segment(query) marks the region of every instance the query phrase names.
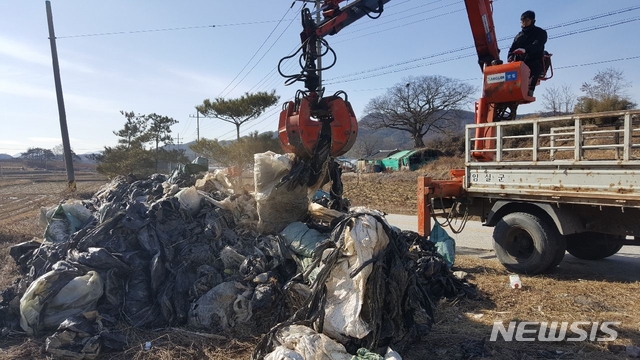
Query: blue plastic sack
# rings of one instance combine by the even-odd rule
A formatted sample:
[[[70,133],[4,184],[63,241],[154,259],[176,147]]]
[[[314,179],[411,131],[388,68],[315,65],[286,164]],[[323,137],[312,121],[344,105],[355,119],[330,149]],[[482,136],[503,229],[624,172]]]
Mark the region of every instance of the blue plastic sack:
[[[444,258],[448,268],[451,269],[454,264],[455,258],[455,240],[436,222],[433,227],[431,231],[429,239],[435,246],[438,253]]]

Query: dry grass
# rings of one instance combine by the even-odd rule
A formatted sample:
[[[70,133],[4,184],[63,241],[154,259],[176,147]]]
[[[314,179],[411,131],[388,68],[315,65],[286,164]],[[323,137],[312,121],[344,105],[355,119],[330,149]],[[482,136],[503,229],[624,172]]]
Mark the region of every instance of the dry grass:
[[[96,192],[99,187],[105,184],[106,180],[94,177],[93,179],[78,182],[78,192],[71,194],[67,192],[65,180],[56,178],[43,181],[39,179],[22,179],[8,178],[0,179],[0,270],[2,275],[0,279],[0,289],[6,288],[18,277],[17,268],[9,255],[9,248],[18,243],[30,240],[35,237],[41,237],[44,231],[38,224],[40,207],[50,207],[67,198],[85,198]],[[20,176],[30,176],[26,174]]]
[[[128,327],[120,329],[126,335],[129,342],[129,348],[122,352],[104,354],[104,359],[123,360],[152,360],[160,359],[164,360],[181,359],[207,359],[211,360],[232,359],[249,359],[254,347],[258,340],[252,338],[241,340],[229,335],[220,339],[200,333],[179,329],[161,329],[154,331]],[[145,350],[145,345],[148,341],[152,344],[150,350]]]
[[[478,286],[481,296],[479,300],[455,302],[443,301],[438,306],[436,327],[420,346],[405,354],[405,358],[419,358],[423,355],[430,354],[445,358],[468,358],[469,343],[485,341],[484,346],[485,353],[495,359],[567,358],[576,359],[617,359],[620,355],[614,350],[619,346],[640,344],[640,306],[635,299],[640,289],[640,283],[608,282],[590,278],[578,278],[569,273],[548,274],[544,276],[521,276],[523,290],[513,290],[508,285],[508,273],[497,260],[487,260],[469,256],[459,256],[456,260],[456,270],[466,271],[470,280]],[[612,342],[522,342],[488,341],[494,321],[508,322],[513,321],[562,322],[587,321],[591,322],[618,321],[622,323],[615,328],[618,332],[618,339]]]
[[[416,171],[406,171],[386,173],[371,173],[365,174],[345,173],[342,178],[344,190],[344,196],[350,199],[353,206],[368,206],[389,213],[412,215],[417,215],[417,177],[427,175],[435,179],[449,179],[449,169],[464,169],[464,159],[453,157],[443,157],[425,165]]]

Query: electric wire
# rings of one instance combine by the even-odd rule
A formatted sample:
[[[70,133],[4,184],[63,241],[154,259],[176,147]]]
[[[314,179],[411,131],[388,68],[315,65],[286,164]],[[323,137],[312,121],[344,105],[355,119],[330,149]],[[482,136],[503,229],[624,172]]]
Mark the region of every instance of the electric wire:
[[[260,62],[279,40],[290,26],[295,18],[293,18],[272,44],[265,52],[262,56],[244,76],[235,86],[228,91],[226,95],[233,91]],[[266,43],[276,29],[280,23],[280,21],[266,39],[260,47],[242,69],[234,78],[222,91],[218,97],[221,97],[225,91],[238,77],[246,68],[250,64],[254,57],[258,54],[260,50]],[[283,16],[283,19],[291,9],[291,6]],[[257,85],[253,85],[252,89],[256,86]],[[300,6],[299,10],[303,9]],[[200,128],[204,130],[204,127]],[[212,124],[208,127],[213,126]]]
[[[254,53],[252,56],[243,67],[240,71],[231,81],[220,93],[218,96],[220,98],[227,89],[242,73],[260,51],[264,47],[275,31],[282,22],[287,14],[291,11],[293,4],[287,10],[280,20],[272,30],[267,37],[260,46]]]
[[[340,76],[343,77],[349,77],[360,74],[367,73],[387,68],[393,66],[398,66],[431,58],[461,51],[474,49],[476,45],[469,45],[436,53],[421,57],[402,61],[372,69],[358,71]],[[562,23],[546,27],[547,30],[551,30],[563,27],[577,24],[582,22],[594,20],[609,16],[616,15],[630,11],[640,9],[640,6],[635,6],[598,14]],[[510,36],[506,36],[498,39],[499,42],[504,40],[513,39],[514,35]]]
[[[278,41],[289,27],[290,26],[292,22],[290,22],[280,35],[269,48],[262,56],[244,76],[242,79],[240,79],[232,89],[230,89],[228,93],[232,92],[253,70],[264,58]]]
[[[78,38],[87,37],[107,36],[116,35],[123,35],[144,33],[161,32],[187,30],[209,28],[224,27],[243,26],[270,23],[283,21],[282,20],[269,20],[250,22],[235,23],[225,24],[217,24],[194,26],[190,26],[170,28],[149,29],[143,30],[121,31],[108,32],[98,33],[94,33],[74,35],[56,36],[56,39]]]
[[[136,30],[118,31],[72,35],[56,36],[56,39],[80,38],[85,37],[93,37],[117,35],[122,35],[146,33],[160,32],[177,31],[209,28],[222,27],[226,27],[245,26],[278,22],[281,20],[264,20],[262,21],[246,22],[223,24],[218,24],[202,25],[166,28],[150,29]],[[390,8],[412,1],[410,0],[406,0],[401,2],[391,4],[386,7]],[[284,19],[287,20],[296,20],[295,16],[293,19]],[[444,0],[437,0],[432,3],[438,2]]]
[[[267,78],[270,78],[279,73],[277,71],[277,66],[270,70],[272,71],[266,73],[264,77],[261,79],[252,87],[247,91],[250,92],[255,88],[258,87],[262,84],[265,83],[271,80],[267,80]],[[296,51],[295,50],[298,46],[296,45],[293,49],[288,52]]]
[[[576,64],[554,67],[555,70],[563,69],[579,67],[595,65],[610,63],[629,60],[640,59],[640,54],[635,56],[627,57],[584,63],[580,64]],[[267,120],[269,116],[274,114],[278,110],[277,106],[275,109],[265,113],[257,119],[258,121],[260,117],[267,116],[267,117],[245,128],[243,131],[247,130]],[[364,91],[384,90],[388,88],[376,88],[374,89],[362,89],[348,90],[351,92]],[[219,136],[221,139],[226,136],[235,132],[235,129],[234,129]],[[470,57],[475,54],[470,54],[463,57]],[[475,78],[473,79],[466,79],[460,81],[475,80]],[[223,140],[233,140],[232,138]],[[444,61],[450,61],[449,59]]]
[[[378,28],[388,24],[403,20],[420,15],[438,10],[459,4],[459,2],[455,2],[450,4],[444,5],[431,9],[405,16],[401,18],[387,21],[383,21],[374,23],[362,23],[365,24],[369,24],[369,26],[365,28],[353,30],[354,29],[350,28],[349,35],[360,32],[367,31],[373,28]],[[465,8],[461,8],[456,10],[444,13],[440,15],[421,19],[413,22],[405,23],[398,26],[404,26],[413,24],[419,22],[436,18],[465,10]],[[340,43],[346,41],[348,41],[362,37],[363,36],[357,37],[352,37],[335,42]],[[380,32],[368,32],[365,36],[373,35]],[[389,29],[394,29],[394,27]],[[408,11],[413,9],[409,9]]]
[[[561,27],[573,25],[581,22],[590,21],[614,15],[639,9],[640,6],[634,6],[594,15],[583,18],[562,23],[546,27],[548,29],[553,29]],[[598,30],[606,27],[619,25],[621,24],[638,20],[637,18],[625,19],[621,22],[616,22],[608,24],[596,26],[586,29],[577,30],[555,35],[549,38],[557,38],[561,37],[589,31]],[[427,58],[434,57],[457,51],[468,49],[472,49],[475,46],[468,46],[457,49],[455,49],[435,54],[420,58],[421,60]],[[436,64],[443,61],[438,61],[425,64],[421,64],[418,66],[406,67],[392,72],[404,71],[416,68]],[[429,5],[442,1],[442,0],[432,2],[408,9],[389,15],[394,15],[402,13],[421,7]],[[446,61],[450,61],[473,56],[473,54],[468,54],[445,60]],[[413,59],[404,61],[393,65],[397,66],[420,60],[416,59]],[[272,78],[276,72],[272,72],[261,79],[262,81],[268,78]],[[378,70],[369,69],[364,71],[358,73],[367,73]],[[451,4],[438,7],[441,8],[450,6],[455,4]],[[446,13],[435,16],[438,17],[450,14]],[[377,74],[374,76],[379,76],[387,74],[389,72],[381,74]],[[361,79],[361,78],[356,79],[346,80],[347,81],[353,81]],[[510,37],[504,37],[499,40],[505,40]],[[382,69],[390,67],[389,65],[381,67]],[[252,89],[259,85],[259,81]],[[556,67],[558,70],[564,67]],[[276,84],[279,79],[275,78]],[[620,61],[620,59],[616,60],[610,60],[613,61]],[[289,25],[293,22],[293,18],[289,24]],[[335,84],[330,82],[329,82],[326,84]],[[436,9],[432,9],[427,11],[432,11]],[[419,20],[424,22],[425,19]],[[261,59],[267,54],[265,53]],[[256,63],[252,69],[258,64]],[[390,22],[385,22],[383,25]],[[270,50],[273,46],[273,43],[270,48]],[[283,35],[281,34],[278,39]],[[346,75],[342,77],[348,77]],[[334,78],[329,80],[335,80]]]
[[[442,1],[444,0],[437,0],[408,9],[403,10],[399,12],[395,13],[388,14],[387,17],[392,16],[412,10],[419,8],[437,3]],[[386,7],[386,11],[387,10],[394,7],[408,2],[412,0],[406,0]],[[271,77],[276,74],[272,72],[266,75],[258,82],[260,83],[267,77]],[[357,23],[359,24],[352,25],[351,28],[356,27],[361,24],[365,24],[363,23]],[[253,90],[259,84],[255,84],[249,91]],[[288,53],[291,53],[297,48],[295,48]],[[269,86],[273,88],[273,85]],[[449,6],[454,4],[449,4],[451,5],[446,5]],[[277,71],[277,66],[275,70]]]
[[[590,21],[605,17],[619,14],[639,9],[640,6],[629,7],[620,9],[598,14],[593,15],[583,18],[562,23],[546,27],[548,29],[553,29],[561,27],[573,25],[581,22]],[[438,56],[462,50],[472,49],[475,47],[472,45],[439,53],[416,59],[406,60],[400,63],[395,63],[398,65],[405,64]],[[400,13],[439,2],[440,0],[425,4],[406,10],[401,11]],[[273,77],[273,72],[262,78]],[[501,41],[511,38],[508,36],[498,40]],[[363,72],[367,73],[374,71],[370,69]],[[454,5],[455,3],[450,4],[442,6],[443,7]],[[448,14],[443,14],[437,15],[437,17],[447,15]],[[381,68],[387,68],[390,65],[387,65]],[[373,26],[379,26],[378,22]],[[271,82],[270,87],[274,86]],[[424,22],[425,19],[419,20]],[[345,77],[348,75],[344,75],[341,77]],[[399,13],[389,14],[394,15]],[[256,84],[252,89],[256,87]],[[354,40],[352,39],[346,39],[349,40]],[[431,9],[430,11],[435,9]],[[383,23],[382,25],[387,23]]]
[[[582,22],[596,20],[604,17],[616,15],[640,9],[640,6],[632,6],[599,14],[550,26],[545,26],[545,30],[552,30],[559,27],[574,25]],[[433,19],[433,17],[431,17],[396,26],[391,28],[373,32],[369,32],[366,34],[355,37],[352,37],[335,42],[336,44],[378,34],[386,31],[400,28],[420,22]],[[398,20],[388,21],[389,22],[371,24],[368,28],[364,30],[380,27],[388,23],[397,21]],[[448,15],[451,13],[464,11],[464,8],[444,14],[442,16]],[[497,40],[500,41],[513,38],[513,36],[509,37],[504,37]],[[437,9],[457,4],[455,3],[447,5],[437,8]],[[355,31],[356,32],[360,32],[361,30]],[[422,13],[430,11],[429,10]],[[350,32],[354,33],[354,31]]]
[[[444,61],[436,61],[424,64],[419,64],[399,69],[386,71],[376,74],[351,78],[356,75],[345,75],[333,78],[327,80],[326,84],[329,85],[354,81],[390,74],[436,64],[443,62]],[[559,38],[607,28],[625,24],[640,20],[640,17],[637,17],[609,23],[567,32],[550,36],[549,39]],[[400,63],[382,66],[374,69],[364,70],[357,73],[359,74],[365,74],[392,68],[419,60],[411,60]],[[444,60],[447,61],[458,60],[464,58],[473,56],[476,54],[467,54]],[[429,55],[420,59],[425,59],[435,57],[441,55]],[[451,51],[446,53],[454,52],[456,51]]]

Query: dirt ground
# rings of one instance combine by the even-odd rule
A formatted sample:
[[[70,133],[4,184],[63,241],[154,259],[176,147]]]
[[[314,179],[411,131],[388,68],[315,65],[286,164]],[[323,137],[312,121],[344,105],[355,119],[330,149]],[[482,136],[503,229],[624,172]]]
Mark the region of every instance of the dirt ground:
[[[464,167],[464,161],[460,158],[442,158],[434,162],[430,163],[415,171],[410,172],[406,171],[400,172],[360,174],[352,173],[344,173],[342,177],[343,183],[344,196],[350,199],[352,206],[368,206],[389,213],[411,215],[417,215],[417,176],[429,176],[435,179],[449,179],[449,169],[460,169]]]
[[[497,261],[470,256],[457,256],[454,270],[465,271],[468,280],[478,285],[480,296],[477,300],[442,301],[437,305],[436,324],[430,334],[413,347],[401,353],[404,359],[440,358],[445,359],[471,359],[486,357],[494,359],[613,359],[626,358],[625,345],[640,345],[640,304],[635,300],[640,288],[639,282],[622,282],[607,280],[606,274],[590,277],[579,277],[556,269],[555,273],[530,277],[522,275],[523,289],[515,290],[508,287],[508,273]],[[38,225],[39,207],[52,206],[68,196],[64,175],[46,176],[39,174],[32,177],[0,177],[0,289],[4,289],[16,279],[18,274],[8,251],[11,245],[41,236],[43,230]],[[230,334],[222,334],[225,338],[213,338],[208,334],[190,333],[180,329],[150,329],[144,330],[122,327],[123,331],[128,334],[130,348],[122,353],[101,354],[100,359],[248,359],[258,338],[232,338]],[[353,205],[367,206],[391,213],[415,214],[417,175],[428,173],[435,178],[445,178],[454,160],[446,160],[412,173],[344,175],[345,195],[351,199]],[[613,328],[619,333],[616,341],[546,342],[489,341],[493,322],[500,321],[506,325],[511,321],[593,321],[597,322],[612,321],[621,323]],[[0,339],[0,359],[46,358],[43,351],[45,338],[29,338],[19,333],[12,333]],[[78,177],[78,191],[74,197],[89,197],[107,180],[86,174]],[[142,348],[147,341],[151,341],[152,349],[147,351]]]

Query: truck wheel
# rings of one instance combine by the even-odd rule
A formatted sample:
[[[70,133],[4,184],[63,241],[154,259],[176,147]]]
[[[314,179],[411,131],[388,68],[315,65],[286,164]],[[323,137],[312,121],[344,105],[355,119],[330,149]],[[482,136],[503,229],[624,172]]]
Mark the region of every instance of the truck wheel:
[[[567,250],[569,253],[577,258],[585,260],[599,260],[614,255],[622,248],[624,237],[608,234],[592,232],[584,232],[586,233],[575,234],[568,236]]]
[[[558,247],[556,250],[556,254],[554,259],[552,263],[546,270],[551,270],[556,267],[561,263],[564,258],[566,251],[568,244],[567,246],[567,241],[566,237],[558,233]]]
[[[514,212],[506,215],[498,222],[493,232],[494,248],[498,259],[508,270],[518,273],[534,275],[551,269],[561,263],[566,247],[566,240],[558,231],[554,224],[550,224],[539,217],[525,212]]]

